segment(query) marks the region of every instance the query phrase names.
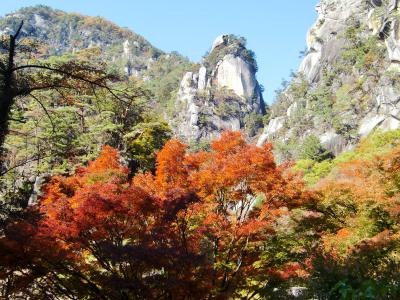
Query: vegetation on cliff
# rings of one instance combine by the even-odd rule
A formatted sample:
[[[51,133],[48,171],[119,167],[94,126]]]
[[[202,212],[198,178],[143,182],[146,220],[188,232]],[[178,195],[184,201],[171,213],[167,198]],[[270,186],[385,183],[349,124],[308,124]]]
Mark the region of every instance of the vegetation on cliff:
[[[336,64],[325,68],[318,85],[311,87],[304,74],[297,74],[278,96],[280,101],[271,108],[271,118],[290,112],[280,131],[293,134],[275,147],[288,160],[295,158],[294,162],[277,163],[271,142],[257,147],[240,132],[226,131],[208,145],[198,143],[192,148],[177,140],[165,120],[172,105],[183,73],[196,67],[177,53],[163,54],[136,35],[99,18],[84,17],[38,6],[20,11],[30,20],[26,28],[15,14],[0,20],[0,27],[23,28],[22,38],[15,44],[18,34],[1,40],[0,65],[0,101],[5,108],[1,128],[0,219],[0,298],[7,299],[270,299],[400,299],[400,283],[400,130],[376,131],[362,138],[355,148],[335,156],[323,146],[319,138],[312,134],[296,139],[311,126],[330,128],[348,139],[358,140],[353,124],[344,111],[362,115],[368,112],[371,96],[366,87],[382,77],[389,79],[397,87],[398,79],[389,72],[383,72],[385,60],[380,39],[363,35],[356,22],[344,32],[347,43]],[[209,110],[201,112],[199,121],[207,128],[209,113],[225,120],[244,111],[242,100],[230,90],[214,87],[207,95],[195,94],[197,100],[210,97]],[[245,40],[227,35],[224,41],[207,56],[204,63],[213,66],[228,52],[242,57],[256,68],[254,55],[245,48]],[[244,120],[246,129],[255,134],[262,121],[262,115],[248,114]],[[46,22],[55,19],[55,28],[41,32]],[[90,41],[102,43],[104,49],[89,46]],[[119,53],[127,54],[120,60],[111,60]],[[83,32],[90,32],[90,39],[82,39]],[[293,109],[293,96],[298,106]]]

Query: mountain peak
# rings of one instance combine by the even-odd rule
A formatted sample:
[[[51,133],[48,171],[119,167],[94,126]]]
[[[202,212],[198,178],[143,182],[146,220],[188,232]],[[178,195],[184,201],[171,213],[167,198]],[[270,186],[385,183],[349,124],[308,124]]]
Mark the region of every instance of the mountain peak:
[[[225,43],[225,39],[227,35],[226,34],[222,34],[218,36],[214,41],[211,48],[210,52],[211,52],[218,46],[224,43]]]
[[[260,86],[256,78],[257,66],[254,53],[246,47],[246,39],[232,34],[225,34],[217,37],[214,41],[210,52],[203,57],[202,64],[198,71],[188,72],[183,77],[177,97],[176,108],[176,117],[173,125],[179,137],[186,141],[193,142],[206,141],[218,137],[223,130],[244,130],[249,136],[253,136],[261,125],[260,119],[265,110]]]

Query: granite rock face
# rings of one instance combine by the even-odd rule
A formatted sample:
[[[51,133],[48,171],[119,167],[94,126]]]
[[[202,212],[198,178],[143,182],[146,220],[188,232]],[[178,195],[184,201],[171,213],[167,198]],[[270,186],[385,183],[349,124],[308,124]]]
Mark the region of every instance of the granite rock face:
[[[295,143],[300,144],[309,135],[316,135],[324,147],[335,155],[353,147],[362,138],[376,130],[390,130],[400,128],[400,24],[398,0],[379,1],[375,0],[321,0],[317,6],[318,18],[307,34],[307,51],[301,64],[297,75],[278,97],[276,102],[272,105],[270,121],[259,138],[259,146],[268,141],[280,144]],[[291,157],[296,158],[295,149]]]
[[[355,16],[361,20],[366,18],[367,12],[365,1],[357,0],[322,0],[317,6],[318,17],[315,23],[309,31],[307,35],[307,54],[302,62],[298,71],[306,75],[307,79],[311,82],[315,82],[319,80],[323,66],[334,61],[340,53],[340,51],[345,42],[340,37],[347,28],[347,21],[350,17]]]
[[[186,142],[193,143],[210,140],[218,137],[223,130],[244,130],[249,136],[253,135],[260,125],[256,124],[250,120],[260,118],[264,112],[264,105],[261,92],[261,88],[256,79],[256,70],[251,61],[237,50],[230,52],[231,43],[237,43],[236,38],[229,40],[227,35],[221,35],[214,42],[208,58],[206,57],[198,71],[186,73],[181,82],[176,101],[175,115],[171,123],[177,136]],[[244,44],[240,44],[241,51],[246,51]],[[207,62],[212,56],[214,60],[213,63]]]
[[[237,95],[244,98],[249,99],[253,97],[256,89],[258,85],[254,72],[249,64],[245,60],[240,57],[236,57],[231,54],[227,54],[223,59],[219,65],[216,71],[216,80],[219,87],[225,87],[232,90]]]

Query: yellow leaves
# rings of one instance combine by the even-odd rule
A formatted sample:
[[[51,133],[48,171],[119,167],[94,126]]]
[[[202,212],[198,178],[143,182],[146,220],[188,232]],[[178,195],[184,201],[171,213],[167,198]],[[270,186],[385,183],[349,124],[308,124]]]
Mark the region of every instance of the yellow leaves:
[[[381,232],[370,238],[363,239],[350,249],[353,255],[354,254],[358,252],[371,250],[382,249],[386,247],[393,239],[393,238],[389,230],[385,230]]]
[[[79,59],[85,60],[87,61],[92,60],[98,58],[102,54],[101,52],[101,48],[97,47],[91,47],[89,48],[78,50],[76,54]]]
[[[386,155],[382,156],[377,156],[373,161],[363,160],[355,160],[342,164],[336,177],[323,181],[316,187],[320,194],[323,205],[335,205],[340,204],[351,208],[356,212],[368,211],[376,207],[381,207],[388,212],[395,214],[398,210],[399,201],[398,197],[400,190],[400,178],[399,174],[400,166],[400,148],[399,146]]]

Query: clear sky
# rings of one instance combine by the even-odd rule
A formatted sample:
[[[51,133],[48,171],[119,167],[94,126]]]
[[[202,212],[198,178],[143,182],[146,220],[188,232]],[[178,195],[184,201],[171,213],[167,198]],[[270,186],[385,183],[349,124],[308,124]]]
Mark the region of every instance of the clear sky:
[[[255,51],[259,68],[258,77],[259,82],[265,87],[264,99],[271,104],[276,89],[278,89],[283,78],[287,78],[292,70],[297,70],[300,61],[299,52],[305,48],[306,32],[316,19],[315,6],[319,0],[179,0],[0,0],[0,16],[22,7],[41,4],[71,12],[78,12],[86,15],[99,16],[107,18],[120,26],[128,28],[143,36],[155,46],[166,52],[175,50],[197,63],[210,47],[215,37],[223,33],[231,33],[243,36],[247,39],[249,48]]]

